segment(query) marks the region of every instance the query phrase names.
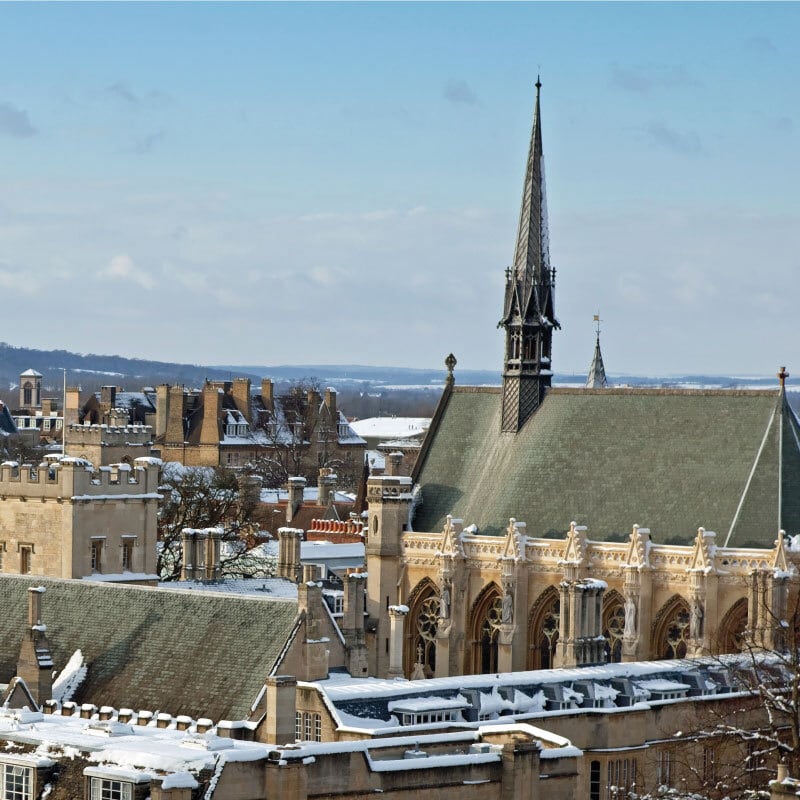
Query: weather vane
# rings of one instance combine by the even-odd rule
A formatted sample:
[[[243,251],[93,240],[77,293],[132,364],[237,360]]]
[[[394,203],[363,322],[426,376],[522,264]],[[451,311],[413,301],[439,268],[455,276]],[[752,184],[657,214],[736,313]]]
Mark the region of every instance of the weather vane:
[[[601,319],[598,310],[598,313],[593,316],[593,320],[596,324],[596,332],[599,339],[599,334],[601,329],[600,327]]]

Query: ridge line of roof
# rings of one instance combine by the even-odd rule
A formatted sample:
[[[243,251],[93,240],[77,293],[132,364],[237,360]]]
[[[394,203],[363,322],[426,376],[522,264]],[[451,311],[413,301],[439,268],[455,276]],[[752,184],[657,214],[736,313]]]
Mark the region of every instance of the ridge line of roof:
[[[103,587],[113,591],[163,592],[172,595],[181,595],[215,599],[224,598],[262,603],[268,601],[296,602],[295,598],[279,596],[254,597],[250,595],[232,593],[228,592],[203,591],[185,588],[167,589],[157,586],[139,585],[131,583],[125,583],[62,578],[40,575],[17,575],[9,574],[0,574],[0,583],[4,580],[12,580],[18,582],[25,582],[31,585],[45,581],[58,585]]]

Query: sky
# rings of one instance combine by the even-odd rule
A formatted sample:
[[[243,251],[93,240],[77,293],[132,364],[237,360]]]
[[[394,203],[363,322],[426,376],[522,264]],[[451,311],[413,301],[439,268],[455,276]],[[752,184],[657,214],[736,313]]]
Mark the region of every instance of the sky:
[[[781,364],[800,373],[797,300],[800,295],[800,50],[800,3],[16,3],[0,2],[0,285],[4,340],[11,344],[206,364],[364,364],[436,368],[452,350],[462,368],[501,369],[503,274],[513,255],[537,77],[540,73],[552,264],[557,268],[554,370],[563,373],[587,371],[594,345],[593,314],[601,314],[605,366],[610,373],[772,375]]]

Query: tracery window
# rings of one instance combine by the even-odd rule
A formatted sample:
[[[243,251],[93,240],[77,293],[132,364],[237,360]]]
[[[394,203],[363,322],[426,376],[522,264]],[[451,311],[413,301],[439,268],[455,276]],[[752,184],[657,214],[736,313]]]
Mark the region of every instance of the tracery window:
[[[689,605],[685,599],[677,595],[661,608],[654,627],[653,652],[655,657],[669,659],[680,659],[686,657],[691,626]]]
[[[502,611],[503,599],[497,595],[491,604],[487,609],[485,617],[481,626],[480,635],[480,673],[486,674],[498,671],[498,635],[502,621]]]
[[[532,613],[529,634],[530,648],[528,662],[528,669],[548,669],[553,668],[557,643],[559,636],[560,612],[560,602],[557,591],[551,588],[542,594],[535,605]]]
[[[426,674],[435,675],[436,659],[436,636],[438,625],[440,602],[438,597],[434,595],[429,597],[422,601],[417,612],[414,650],[416,657],[416,663],[421,664]]]
[[[603,635],[605,639],[605,645],[606,659],[607,663],[619,663],[622,659],[622,642],[624,634],[625,622],[625,614],[623,601],[619,600],[611,603],[604,614],[604,622]]]

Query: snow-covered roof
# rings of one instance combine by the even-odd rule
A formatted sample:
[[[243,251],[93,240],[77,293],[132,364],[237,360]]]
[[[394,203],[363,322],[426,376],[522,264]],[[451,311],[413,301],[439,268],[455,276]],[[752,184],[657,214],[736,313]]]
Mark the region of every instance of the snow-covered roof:
[[[43,375],[37,371],[33,369],[28,369],[20,374],[20,377],[43,377]]]
[[[363,563],[365,555],[365,547],[363,543],[345,543],[339,544],[323,541],[307,541],[301,543],[301,560],[305,561],[345,559],[351,561]]]
[[[401,439],[411,437],[419,437],[426,432],[431,422],[431,418],[401,417],[374,417],[351,422],[350,426],[359,436],[383,439]]]
[[[403,727],[392,712],[423,701],[427,708],[444,708],[443,702],[468,700],[468,706],[463,712],[463,725],[502,715],[503,719],[528,719],[551,714],[578,713],[611,713],[625,709],[638,702],[657,703],[678,702],[682,700],[653,698],[652,694],[681,691],[691,697],[736,691],[710,679],[728,664],[736,665],[736,655],[709,659],[692,659],[612,664],[590,667],[413,680],[353,678],[332,674],[328,680],[312,683],[322,694],[341,727],[382,732]]]
[[[173,581],[163,582],[158,585],[161,589],[196,591],[229,595],[245,595],[250,597],[273,600],[278,599],[297,600],[297,585],[285,579],[279,578],[242,578],[240,579],[227,579],[216,581]]]
[[[197,724],[192,720],[188,731],[177,731],[176,720],[171,718],[168,728],[158,728],[156,718],[152,716],[147,725],[137,725],[135,713],[129,723],[121,723],[115,710],[111,720],[85,719],[76,715],[68,716],[2,708],[0,712],[0,738],[34,745],[35,750],[24,757],[42,764],[51,764],[68,752],[78,750],[90,765],[82,771],[88,776],[110,777],[137,783],[148,781],[153,777],[165,777],[171,786],[195,786],[194,777],[202,770],[220,771],[225,763],[266,759],[271,748],[267,745],[217,736],[215,727],[205,734],[197,733]]]

